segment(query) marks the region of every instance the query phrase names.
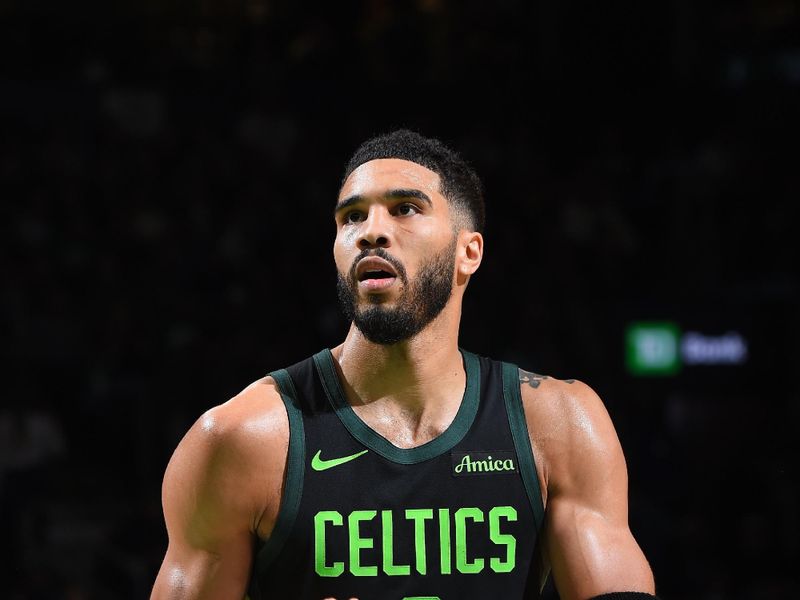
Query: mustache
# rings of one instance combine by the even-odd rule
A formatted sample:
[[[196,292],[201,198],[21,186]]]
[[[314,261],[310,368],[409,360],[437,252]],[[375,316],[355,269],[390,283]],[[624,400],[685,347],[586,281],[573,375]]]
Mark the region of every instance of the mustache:
[[[402,282],[407,282],[406,271],[401,262],[386,251],[385,249],[379,247],[372,249],[363,249],[354,260],[349,271],[349,279],[354,282],[356,278],[356,271],[358,263],[365,258],[372,256],[378,257],[388,262],[393,266]]]

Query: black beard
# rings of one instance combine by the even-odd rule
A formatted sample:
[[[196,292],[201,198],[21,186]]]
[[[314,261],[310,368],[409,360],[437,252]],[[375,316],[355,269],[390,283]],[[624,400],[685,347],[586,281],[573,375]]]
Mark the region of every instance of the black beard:
[[[391,345],[408,339],[416,335],[441,313],[451,296],[455,259],[456,236],[452,243],[441,252],[433,256],[421,266],[419,273],[414,282],[409,284],[404,266],[382,248],[363,251],[355,260],[347,278],[337,271],[337,291],[340,305],[345,317],[359,329],[370,342],[383,345]],[[365,256],[377,256],[391,263],[404,287],[393,309],[379,304],[372,304],[359,309],[357,305],[357,280],[354,272],[357,264]]]

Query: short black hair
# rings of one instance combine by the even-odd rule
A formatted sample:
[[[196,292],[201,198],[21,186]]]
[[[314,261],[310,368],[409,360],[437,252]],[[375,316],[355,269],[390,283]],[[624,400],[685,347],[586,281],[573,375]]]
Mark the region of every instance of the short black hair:
[[[372,160],[387,158],[396,158],[416,163],[438,174],[441,182],[441,193],[458,212],[466,215],[470,226],[474,231],[483,232],[485,224],[485,209],[482,183],[473,168],[455,151],[436,138],[426,137],[412,130],[402,128],[367,139],[359,146],[347,163],[341,184],[361,165]]]

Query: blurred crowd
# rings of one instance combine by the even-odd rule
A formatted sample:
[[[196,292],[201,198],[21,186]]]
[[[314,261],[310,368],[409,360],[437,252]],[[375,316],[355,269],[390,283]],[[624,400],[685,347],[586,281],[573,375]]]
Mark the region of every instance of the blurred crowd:
[[[0,87],[1,313],[4,394],[0,409],[0,597],[12,599],[146,598],[166,547],[159,483],[171,451],[196,417],[268,372],[338,343],[347,327],[336,306],[332,210],[346,157],[363,138],[401,124],[441,138],[462,152],[484,179],[487,203],[486,258],[465,299],[462,345],[475,352],[517,362],[526,369],[587,381],[604,398],[620,433],[631,476],[631,526],[652,562],[662,597],[677,600],[791,598],[798,585],[798,491],[793,424],[798,416],[798,283],[792,207],[797,193],[800,73],[800,10],[795,2],[673,3],[657,9],[631,2],[616,7],[540,2],[371,1],[305,6],[283,1],[240,1],[45,8],[38,3],[4,2]],[[749,365],[642,381],[624,372],[621,333],[629,320],[675,319],[699,328],[740,327],[753,343]]]

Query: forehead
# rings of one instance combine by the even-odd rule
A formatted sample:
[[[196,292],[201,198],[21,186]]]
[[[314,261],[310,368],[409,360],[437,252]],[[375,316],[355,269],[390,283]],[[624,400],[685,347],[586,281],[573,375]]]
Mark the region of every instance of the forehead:
[[[339,199],[350,197],[356,195],[362,196],[377,195],[393,189],[417,189],[424,192],[431,198],[441,197],[440,188],[440,178],[438,174],[423,166],[413,162],[401,159],[389,158],[369,161],[356,168],[345,181],[339,193]]]

